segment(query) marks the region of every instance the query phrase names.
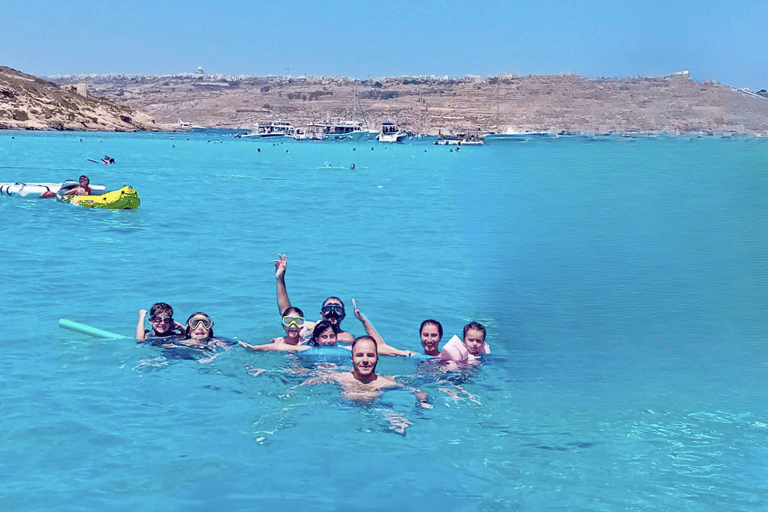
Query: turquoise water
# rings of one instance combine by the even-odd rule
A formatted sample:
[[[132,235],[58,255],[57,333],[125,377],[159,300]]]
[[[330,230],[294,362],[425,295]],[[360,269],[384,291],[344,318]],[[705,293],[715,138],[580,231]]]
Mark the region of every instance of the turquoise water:
[[[143,203],[135,211],[97,211],[46,201],[0,198],[4,356],[0,365],[0,414],[5,439],[0,448],[0,497],[4,510],[413,510],[764,510],[768,504],[768,320],[768,212],[768,142],[764,139],[637,138],[599,142],[578,137],[464,148],[459,152],[429,144],[263,143],[216,135],[44,133],[0,132],[0,181],[58,181],[87,173],[94,184],[135,186]],[[382,358],[377,370],[428,392],[433,409],[421,409],[407,391],[389,391],[369,407],[347,402],[334,385],[295,387],[318,369],[291,356],[232,350],[207,364],[163,357],[159,349],[124,340],[101,340],[56,327],[60,317],[131,336],[140,310],[158,301],[170,302],[181,320],[198,310],[212,315],[216,334],[260,344],[282,333],[276,305],[273,260],[282,252],[289,256],[287,283],[291,301],[315,318],[325,297],[337,294],[350,308],[352,297],[391,345],[418,350],[418,324],[429,316],[442,321],[448,338],[472,318],[486,324],[493,356],[476,369],[444,376],[403,358]],[[364,331],[350,313],[342,326],[358,335]],[[409,423],[402,433],[390,427],[392,414]],[[113,166],[94,164],[106,153],[117,159]]]

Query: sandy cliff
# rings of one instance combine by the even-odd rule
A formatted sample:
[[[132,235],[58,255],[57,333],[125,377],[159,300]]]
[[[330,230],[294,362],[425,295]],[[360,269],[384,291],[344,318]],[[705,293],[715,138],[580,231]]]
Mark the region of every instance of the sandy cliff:
[[[288,120],[298,127],[316,121],[361,120],[371,129],[378,129],[382,121],[393,120],[414,133],[432,134],[545,131],[554,133],[669,132],[736,133],[768,136],[768,99],[715,82],[690,80],[687,71],[659,77],[589,78],[570,74],[524,77],[508,74],[482,78],[401,77],[360,80],[338,77],[270,77],[227,76],[198,73],[158,76],[92,75],[48,78],[63,87],[53,94],[59,105],[70,106],[76,96],[63,88],[86,83],[90,94],[114,101],[102,105],[98,115],[93,114],[96,105],[81,102],[67,112],[65,121],[51,115],[49,105],[40,99],[23,105],[20,98],[9,108],[4,78],[9,68],[0,68],[0,126],[11,127],[41,126],[86,129],[145,129],[161,125],[167,129],[177,128],[179,120],[207,127],[249,128],[258,121]],[[26,75],[38,88],[49,83]],[[109,123],[99,115],[104,111],[113,114]],[[30,98],[43,94],[28,92]],[[122,107],[133,113],[117,112]],[[153,126],[149,115],[158,122]],[[119,124],[124,117],[131,121]]]
[[[11,129],[129,131],[158,129],[153,119],[145,114],[113,101],[81,94],[69,87],[63,87],[51,82],[5,67],[0,67],[0,128]]]
[[[715,82],[690,80],[687,72],[658,77],[604,78],[593,79],[575,75],[533,76],[499,75],[487,78],[469,77],[463,79],[408,77],[361,80],[320,77],[230,77],[201,74],[189,74],[159,77],[96,76],[60,78],[59,83],[87,82],[97,94],[117,100],[150,114],[160,123],[177,123],[179,119],[199,125],[245,128],[260,120],[287,120],[299,126],[316,121],[357,118],[376,130],[384,120],[393,120],[415,133],[478,133],[506,131],[593,132],[598,133],[644,131],[767,134],[768,130],[768,99],[740,91]]]

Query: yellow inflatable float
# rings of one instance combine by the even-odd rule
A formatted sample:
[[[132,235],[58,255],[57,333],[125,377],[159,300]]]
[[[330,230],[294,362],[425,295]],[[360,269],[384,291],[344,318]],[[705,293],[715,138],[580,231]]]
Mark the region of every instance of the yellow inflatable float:
[[[114,209],[133,209],[138,208],[140,204],[140,200],[136,191],[133,187],[125,186],[120,189],[115,191],[111,191],[101,194],[73,196],[59,196],[60,200],[66,202],[76,205],[89,208]]]

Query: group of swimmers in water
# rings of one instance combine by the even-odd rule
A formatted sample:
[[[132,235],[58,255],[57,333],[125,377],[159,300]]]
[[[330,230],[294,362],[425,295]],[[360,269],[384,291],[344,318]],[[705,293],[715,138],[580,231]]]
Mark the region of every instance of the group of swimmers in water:
[[[320,312],[321,319],[315,322],[306,320],[302,310],[291,305],[284,282],[288,258],[282,253],[275,262],[278,306],[285,335],[275,338],[266,344],[256,345],[240,342],[241,346],[253,351],[278,351],[301,352],[317,347],[338,347],[349,350],[353,368],[349,373],[328,372],[304,383],[339,382],[346,394],[353,398],[360,398],[387,387],[400,386],[393,378],[376,375],[375,371],[379,356],[415,356],[416,352],[396,348],[388,344],[359,310],[353,298],[355,316],[363,325],[367,335],[356,338],[340,326],[346,315],[343,302],[338,297],[330,297],[323,302]],[[155,303],[150,310],[140,310],[136,333],[136,340],[151,340],[151,344],[167,348],[187,348],[214,352],[220,347],[226,349],[235,342],[215,337],[213,330],[214,322],[206,313],[194,312],[183,325],[174,320],[172,307],[165,303]],[[439,345],[443,335],[442,325],[436,320],[429,319],[422,322],[420,329],[421,342],[425,355],[442,360],[471,364],[477,362],[481,355],[490,353],[490,347],[485,343],[486,331],[484,325],[473,321],[464,327],[462,340],[455,336],[440,350]],[[421,404],[427,407],[425,394],[413,388]],[[151,329],[144,329],[148,312]]]

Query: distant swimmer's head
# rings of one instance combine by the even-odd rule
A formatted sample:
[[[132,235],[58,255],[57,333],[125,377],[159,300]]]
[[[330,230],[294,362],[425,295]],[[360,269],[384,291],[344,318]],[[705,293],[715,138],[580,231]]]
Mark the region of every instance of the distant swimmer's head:
[[[378,350],[376,342],[371,336],[363,336],[355,339],[351,347],[351,357],[353,365],[353,373],[359,378],[369,378],[375,375],[375,370],[378,360]]]
[[[439,355],[438,345],[442,338],[443,334],[443,329],[441,323],[435,320],[429,319],[421,323],[420,332],[421,342],[425,352],[425,354],[432,355]]]
[[[82,174],[79,178],[79,185],[87,187],[89,184],[89,179],[87,176],[83,175]]]
[[[286,332],[286,335],[293,338],[297,338],[305,322],[304,315],[301,309],[293,307],[289,307],[284,311],[282,319],[282,324]]]
[[[201,312],[196,312],[189,317],[186,323],[186,338],[199,340],[213,337],[213,321],[209,316]]]
[[[345,310],[343,302],[338,297],[329,297],[323,304],[321,308],[321,315],[323,319],[338,324],[345,318]]]
[[[477,322],[473,321],[466,325],[463,332],[464,338],[464,343],[469,353],[473,355],[477,355],[485,353],[484,347],[485,345],[486,330],[484,326]]]
[[[315,326],[312,335],[312,344],[318,346],[332,346],[336,344],[338,335],[340,330],[337,324],[325,321],[318,322]]]
[[[149,320],[156,334],[157,333],[164,333],[172,330],[174,326],[173,315],[173,308],[167,303],[160,302],[153,305],[150,309],[150,315]]]

